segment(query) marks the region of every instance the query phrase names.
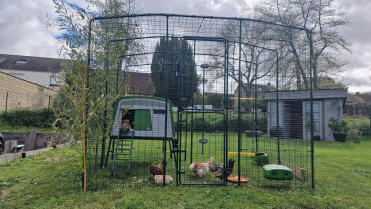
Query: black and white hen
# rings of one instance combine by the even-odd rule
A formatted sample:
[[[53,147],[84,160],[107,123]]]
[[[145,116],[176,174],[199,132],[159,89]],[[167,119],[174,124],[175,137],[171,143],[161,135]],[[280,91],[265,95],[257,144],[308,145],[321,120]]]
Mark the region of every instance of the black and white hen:
[[[213,172],[213,176],[222,179],[224,179],[224,165],[222,164],[216,164],[214,161],[214,164],[210,167],[210,171]],[[233,168],[235,161],[234,159],[229,159],[229,160],[226,166],[226,177],[228,177],[233,172]]]

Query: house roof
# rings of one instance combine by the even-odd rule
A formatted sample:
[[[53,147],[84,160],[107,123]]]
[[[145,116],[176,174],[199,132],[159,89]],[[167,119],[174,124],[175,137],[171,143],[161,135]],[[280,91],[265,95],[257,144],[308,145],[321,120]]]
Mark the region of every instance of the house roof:
[[[346,103],[353,104],[366,103],[366,101],[361,97],[356,95],[350,94],[347,96],[347,100]]]
[[[15,70],[33,71],[44,72],[59,72],[62,67],[62,60],[60,59],[42,57],[26,56],[16,55],[4,54],[0,54],[0,69]]]
[[[127,72],[129,77],[130,83],[129,94],[140,95],[153,95],[154,93],[154,89],[152,81],[151,74],[149,73],[128,72]]]
[[[362,98],[365,102],[370,103],[371,103],[371,93],[369,92],[365,92],[367,93],[359,93],[357,94],[356,92],[356,95]]]

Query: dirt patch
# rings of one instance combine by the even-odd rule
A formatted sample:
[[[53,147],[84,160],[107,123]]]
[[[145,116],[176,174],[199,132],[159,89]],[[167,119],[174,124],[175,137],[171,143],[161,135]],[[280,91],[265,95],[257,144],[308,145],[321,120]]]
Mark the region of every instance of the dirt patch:
[[[1,190],[0,193],[0,197],[4,197],[10,192],[7,190]]]
[[[59,157],[49,157],[45,159],[46,161],[55,163],[56,162],[64,160],[67,160],[65,158]]]

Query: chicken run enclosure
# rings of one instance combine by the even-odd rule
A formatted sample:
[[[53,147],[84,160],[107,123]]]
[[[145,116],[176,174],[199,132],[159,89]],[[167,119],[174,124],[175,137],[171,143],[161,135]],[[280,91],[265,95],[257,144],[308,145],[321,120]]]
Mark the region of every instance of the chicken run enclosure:
[[[89,131],[86,150],[87,182],[88,189],[94,189],[114,184],[122,187],[155,184],[166,185],[171,181],[176,185],[223,185],[232,184],[276,187],[283,188],[314,187],[313,140],[316,135],[316,107],[313,102],[311,51],[312,41],[311,32],[307,29],[277,24],[254,19],[162,14],[137,14],[122,16],[96,18],[90,21],[88,47],[88,73],[101,69],[109,76],[102,91],[111,96],[113,103],[107,102],[103,120],[96,121],[104,128]],[[148,81],[150,92],[130,92],[131,86],[144,86],[130,76],[134,73],[148,73],[153,81]],[[284,98],[283,92],[291,92],[302,99]],[[102,41],[102,34],[110,40],[106,42]],[[98,62],[103,56],[104,66]]]

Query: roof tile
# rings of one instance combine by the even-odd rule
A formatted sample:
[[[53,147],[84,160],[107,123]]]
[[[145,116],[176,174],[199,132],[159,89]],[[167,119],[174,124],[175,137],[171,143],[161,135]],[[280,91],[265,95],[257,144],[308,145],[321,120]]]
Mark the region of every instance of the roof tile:
[[[61,62],[62,64],[62,59],[49,58],[44,57],[24,56],[18,55],[0,54],[0,69],[17,70],[31,71],[48,72],[58,72],[62,69]],[[28,62],[24,64],[18,64],[16,63],[20,60],[27,60]]]

